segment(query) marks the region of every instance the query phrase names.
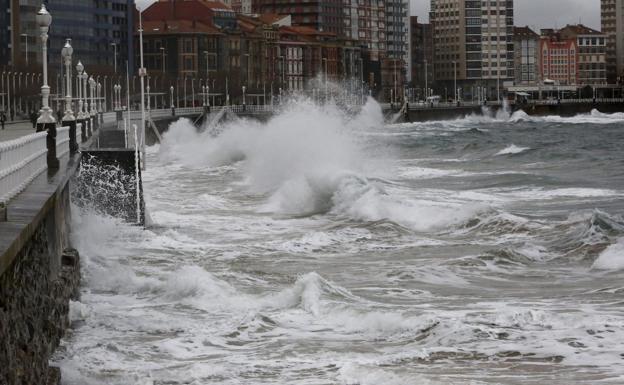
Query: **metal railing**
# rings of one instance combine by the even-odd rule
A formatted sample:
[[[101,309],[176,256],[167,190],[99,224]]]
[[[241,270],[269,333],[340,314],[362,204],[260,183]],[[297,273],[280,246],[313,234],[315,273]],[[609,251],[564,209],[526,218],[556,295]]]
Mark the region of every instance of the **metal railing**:
[[[46,142],[47,132],[43,131],[25,136],[14,140],[0,142],[0,202],[6,202],[22,191],[34,178],[42,172],[47,169],[46,157],[47,153]]]

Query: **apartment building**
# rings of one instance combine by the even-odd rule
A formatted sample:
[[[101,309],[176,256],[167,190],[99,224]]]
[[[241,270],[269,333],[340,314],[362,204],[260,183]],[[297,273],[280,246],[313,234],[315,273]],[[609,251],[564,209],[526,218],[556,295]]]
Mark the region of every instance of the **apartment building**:
[[[578,81],[578,68],[577,64],[578,47],[576,39],[572,38],[564,38],[559,31],[551,29],[542,29],[540,41],[540,81],[548,83],[553,82],[558,85],[577,85]]]
[[[601,0],[601,31],[607,35],[606,57],[607,75],[608,84],[622,83],[622,78],[624,74],[624,0]]]
[[[576,44],[578,48],[577,53],[578,76],[577,85],[602,85],[607,84],[607,43],[608,35],[585,26],[581,24],[575,25],[568,25],[560,30],[562,39],[569,39],[576,40]]]
[[[513,0],[432,0],[430,18],[433,26],[434,44],[434,76],[438,87],[442,87],[446,90],[456,82],[464,95],[469,94],[474,86],[486,87],[490,97],[499,96],[502,84],[514,78],[513,19],[514,21]]]
[[[513,36],[514,46],[514,63],[515,85],[532,85],[539,82],[539,46],[540,36],[527,26],[523,27],[515,27]]]

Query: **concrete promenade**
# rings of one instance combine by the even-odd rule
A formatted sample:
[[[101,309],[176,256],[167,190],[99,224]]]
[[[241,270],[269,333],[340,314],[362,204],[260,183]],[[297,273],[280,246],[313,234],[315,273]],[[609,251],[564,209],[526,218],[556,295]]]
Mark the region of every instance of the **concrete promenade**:
[[[5,129],[3,130],[0,129],[0,141],[6,141],[16,139],[23,136],[30,134],[35,133],[36,130],[32,127],[32,123],[28,121],[15,121],[17,122],[5,123]]]

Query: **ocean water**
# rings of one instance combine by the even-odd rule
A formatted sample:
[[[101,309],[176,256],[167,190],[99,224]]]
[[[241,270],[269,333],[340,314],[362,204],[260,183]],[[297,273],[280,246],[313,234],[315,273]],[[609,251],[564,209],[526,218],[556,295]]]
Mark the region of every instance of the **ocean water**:
[[[240,120],[199,132],[184,118],[171,126],[161,145],[149,148],[144,184],[151,223],[145,230],[74,206],[72,240],[83,257],[82,299],[71,304],[72,329],[53,361],[62,367],[63,384],[419,384],[623,384],[624,372],[624,114],[605,115],[597,111],[571,118],[526,116],[523,112],[423,123],[385,125],[380,108],[372,99],[356,114],[298,99],[267,123]]]

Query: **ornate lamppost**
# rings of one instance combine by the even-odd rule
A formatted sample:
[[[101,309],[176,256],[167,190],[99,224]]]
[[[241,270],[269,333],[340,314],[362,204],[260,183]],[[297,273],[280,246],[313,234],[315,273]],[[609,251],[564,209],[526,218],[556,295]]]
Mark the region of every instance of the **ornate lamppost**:
[[[66,43],[61,52],[62,58],[63,56],[66,72],[66,92],[65,101],[66,109],[62,121],[62,125],[70,127],[69,133],[70,139],[70,150],[71,154],[75,154],[78,150],[78,145],[76,135],[76,118],[73,113],[72,108],[72,81],[71,70],[73,49],[71,45],[71,39],[66,39]]]
[[[84,103],[83,96],[83,84],[82,86],[83,79],[84,65],[79,60],[76,66],[77,76],[77,91],[78,105],[77,124],[81,124],[81,132],[82,142],[86,141],[87,137],[86,117],[83,112],[83,107]]]
[[[39,117],[37,120],[37,132],[48,131],[47,140],[47,147],[48,148],[47,159],[48,169],[59,169],[59,162],[56,156],[56,121],[49,106],[50,87],[48,85],[47,60],[47,48],[48,32],[53,19],[43,3],[36,16],[36,22],[40,30],[40,35],[42,47],[43,79],[43,84],[41,88],[42,98],[42,106]]]
[[[243,111],[247,110],[246,109],[246,86],[242,86],[243,105]]]
[[[172,116],[175,116],[174,97],[174,87],[172,86],[170,86],[170,100],[171,112]]]
[[[98,111],[99,120],[100,124],[103,124],[103,106],[102,89],[102,85],[99,81],[96,86],[97,87],[97,91],[98,105],[97,103],[98,108],[97,113]]]
[[[87,90],[87,85],[89,77],[88,73],[85,70],[82,74],[82,86],[83,88],[82,93],[82,97],[84,101],[83,104],[83,114],[85,121],[87,125],[87,137],[91,137],[93,130],[93,122],[90,117],[89,108],[89,102]]]
[[[97,129],[98,125],[96,113],[95,98],[96,83],[93,77],[94,76],[90,76],[88,80],[90,96],[90,107],[89,112],[88,112],[92,120],[94,129]]]

